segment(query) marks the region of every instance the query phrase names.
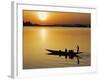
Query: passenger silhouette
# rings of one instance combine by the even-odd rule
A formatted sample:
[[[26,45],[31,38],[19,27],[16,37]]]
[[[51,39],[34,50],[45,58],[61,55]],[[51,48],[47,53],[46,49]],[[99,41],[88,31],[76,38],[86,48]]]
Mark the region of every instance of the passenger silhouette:
[[[59,57],[61,57],[61,50],[59,50]]]
[[[67,56],[68,52],[67,54],[67,49],[65,47],[65,57],[67,60]]]
[[[67,54],[67,49],[65,47],[65,51]]]

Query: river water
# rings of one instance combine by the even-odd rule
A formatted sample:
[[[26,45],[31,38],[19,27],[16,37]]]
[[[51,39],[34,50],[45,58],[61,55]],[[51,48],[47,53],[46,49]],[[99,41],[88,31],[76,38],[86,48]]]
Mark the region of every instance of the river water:
[[[33,27],[26,26],[24,27],[23,28],[23,69],[28,69],[45,68],[52,68],[63,67],[67,67],[84,66],[90,66],[91,62],[91,46],[90,48],[91,44],[90,44],[91,42],[91,32],[90,28],[82,28],[72,27],[74,28],[66,27],[40,27],[42,26],[38,27],[37,26]],[[82,53],[79,55],[83,58],[81,59],[80,60],[80,64],[77,64],[77,60],[76,58],[72,59],[65,59],[65,57],[64,56],[58,57],[60,56],[48,55],[46,54],[49,52],[45,50],[47,49],[56,50],[60,50],[64,51],[66,47],[68,49],[66,50],[73,49],[74,51],[78,50],[76,48],[77,45],[79,45],[80,51],[84,53]]]

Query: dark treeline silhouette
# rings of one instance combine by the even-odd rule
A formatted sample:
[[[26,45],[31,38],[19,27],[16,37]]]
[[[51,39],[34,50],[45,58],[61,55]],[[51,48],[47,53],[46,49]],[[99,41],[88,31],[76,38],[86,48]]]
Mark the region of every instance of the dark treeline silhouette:
[[[23,20],[23,26],[31,26],[32,27],[37,26],[38,27],[43,26],[47,27],[51,26],[54,27],[52,26],[57,27],[91,27],[91,25],[89,24],[55,24],[49,25],[43,24],[45,25],[41,24],[43,25],[39,24],[36,24],[29,22],[31,21],[24,22]]]
[[[29,21],[25,22],[23,22],[23,26],[40,26],[38,24],[34,24]]]

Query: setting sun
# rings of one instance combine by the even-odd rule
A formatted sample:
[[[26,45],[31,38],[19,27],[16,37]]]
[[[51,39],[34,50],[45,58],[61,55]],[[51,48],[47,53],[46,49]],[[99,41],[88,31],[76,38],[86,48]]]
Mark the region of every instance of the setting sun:
[[[46,12],[37,12],[37,14],[39,18],[41,21],[45,21],[47,19],[48,15],[48,13]]]

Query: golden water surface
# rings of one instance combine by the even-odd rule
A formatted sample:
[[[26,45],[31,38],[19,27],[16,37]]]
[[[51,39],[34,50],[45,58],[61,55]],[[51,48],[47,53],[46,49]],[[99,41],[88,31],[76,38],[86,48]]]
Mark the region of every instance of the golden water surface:
[[[33,27],[25,26],[23,29],[23,37],[24,35],[23,40],[23,69],[27,69],[44,68],[51,68],[62,67],[66,67],[83,66],[89,66],[91,61],[90,58],[90,53],[91,55],[90,48],[90,28],[81,28],[73,27],[75,28],[66,27],[68,28],[60,27]],[[72,50],[76,51],[76,46],[79,45],[81,53],[82,51],[83,53],[79,55],[83,58],[81,59],[80,60],[80,64],[77,64],[77,60],[76,58],[71,60],[72,59],[65,59],[65,58],[63,55],[62,57],[51,55],[47,55],[48,51],[46,51],[46,49],[59,50],[60,50],[64,51],[66,47],[69,51],[69,49],[74,49]]]

